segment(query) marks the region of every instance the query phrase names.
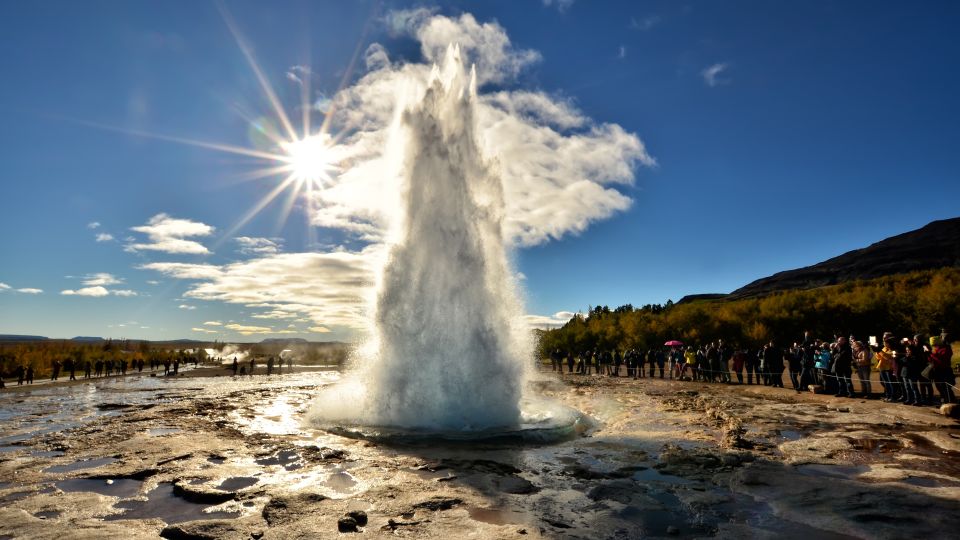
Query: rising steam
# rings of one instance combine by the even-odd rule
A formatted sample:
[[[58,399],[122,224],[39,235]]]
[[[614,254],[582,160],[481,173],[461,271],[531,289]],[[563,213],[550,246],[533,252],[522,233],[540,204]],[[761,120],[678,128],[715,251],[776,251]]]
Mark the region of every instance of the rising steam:
[[[323,394],[311,416],[315,422],[448,430],[476,430],[520,424],[520,404],[532,349],[506,252],[503,233],[504,199],[502,182],[494,167],[483,159],[478,143],[475,117],[476,77],[473,69],[467,74],[458,46],[450,46],[440,67],[435,66],[423,98],[403,112],[399,120],[405,146],[403,157],[401,203],[403,211],[381,275],[374,313],[374,337],[359,355],[352,377]]]

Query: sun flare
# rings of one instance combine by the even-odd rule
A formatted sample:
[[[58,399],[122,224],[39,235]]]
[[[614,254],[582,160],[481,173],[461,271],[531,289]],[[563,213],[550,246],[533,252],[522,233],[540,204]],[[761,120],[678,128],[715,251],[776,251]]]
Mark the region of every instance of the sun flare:
[[[332,144],[331,137],[324,133],[311,136],[290,142],[285,142],[280,145],[285,154],[284,161],[288,163],[290,172],[295,180],[301,183],[310,182],[321,188],[331,180],[331,174],[337,170],[331,151]]]

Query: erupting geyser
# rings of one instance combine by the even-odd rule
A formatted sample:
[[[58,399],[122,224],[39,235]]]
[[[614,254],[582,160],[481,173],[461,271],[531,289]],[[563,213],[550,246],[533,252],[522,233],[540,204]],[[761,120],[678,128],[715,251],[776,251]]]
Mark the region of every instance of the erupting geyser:
[[[520,412],[527,370],[533,359],[531,336],[522,321],[522,310],[516,292],[502,232],[505,205],[501,178],[480,153],[475,125],[476,72],[466,73],[458,46],[449,48],[442,66],[435,67],[421,101],[404,111],[401,120],[405,144],[402,196],[403,214],[382,273],[375,309],[375,333],[366,353],[361,353],[353,377],[323,395],[312,415],[317,422],[451,432],[518,429],[531,416]]]

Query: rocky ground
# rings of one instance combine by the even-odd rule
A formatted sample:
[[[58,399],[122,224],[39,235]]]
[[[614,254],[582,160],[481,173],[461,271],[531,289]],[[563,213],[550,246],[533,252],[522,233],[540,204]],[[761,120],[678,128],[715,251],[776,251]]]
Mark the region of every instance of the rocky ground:
[[[299,373],[281,378],[191,378],[151,390],[145,399],[130,399],[122,384],[108,390],[81,383],[68,391],[90,393],[91,413],[79,421],[30,432],[29,437],[9,437],[0,454],[0,538],[321,538],[395,535],[418,538],[634,538],[647,537],[858,538],[951,537],[960,529],[960,426],[930,409],[769,389],[646,379],[637,380],[545,374],[535,390],[583,412],[586,431],[577,438],[553,444],[449,444],[393,445],[342,437],[300,425],[316,385],[330,382]],[[30,394],[22,391],[0,395],[0,405],[34,411],[36,426],[58,415],[29,405]]]

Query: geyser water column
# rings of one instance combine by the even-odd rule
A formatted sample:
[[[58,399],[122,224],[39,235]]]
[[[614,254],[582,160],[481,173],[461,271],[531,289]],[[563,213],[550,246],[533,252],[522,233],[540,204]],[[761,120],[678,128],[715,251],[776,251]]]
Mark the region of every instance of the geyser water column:
[[[422,100],[404,111],[401,120],[406,145],[402,179],[403,216],[383,269],[375,309],[375,334],[371,350],[359,358],[353,389],[362,393],[362,404],[358,409],[355,396],[343,387],[319,403],[313,414],[314,419],[435,431],[469,431],[520,427],[520,403],[532,354],[531,336],[525,327],[502,232],[505,205],[501,180],[479,152],[475,122],[476,84],[474,70],[466,73],[458,46],[448,48],[444,62],[434,69]],[[354,414],[340,413],[334,401],[352,401]]]

